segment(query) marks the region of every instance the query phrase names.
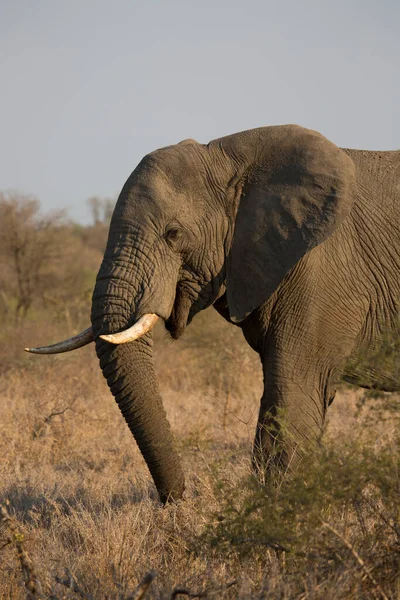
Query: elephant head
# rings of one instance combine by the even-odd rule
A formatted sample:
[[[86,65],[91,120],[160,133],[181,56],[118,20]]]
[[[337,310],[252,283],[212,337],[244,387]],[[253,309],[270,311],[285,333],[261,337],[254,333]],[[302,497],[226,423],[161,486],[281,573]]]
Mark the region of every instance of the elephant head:
[[[240,323],[272,294],[285,276],[304,254],[327,238],[348,214],[354,196],[355,180],[353,163],[345,153],[318,133],[293,125],[261,128],[225,137],[203,145],[191,140],[153,152],[145,157],[129,177],[121,192],[112,217],[106,251],[97,277],[92,306],[92,327],[72,340],[34,351],[46,353],[69,350],[94,340],[103,373],[142,452],[163,501],[180,498],[184,489],[184,479],[162,403],[153,366],[151,330],[157,318],[163,320],[172,337],[178,338],[195,314],[223,297],[232,322]]]

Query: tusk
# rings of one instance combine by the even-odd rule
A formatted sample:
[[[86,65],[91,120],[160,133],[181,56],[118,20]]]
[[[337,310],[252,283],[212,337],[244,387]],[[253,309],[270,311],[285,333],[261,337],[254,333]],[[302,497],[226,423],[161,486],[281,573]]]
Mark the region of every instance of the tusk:
[[[155,314],[145,314],[133,325],[124,331],[114,334],[104,335],[100,335],[100,338],[108,342],[115,344],[122,344],[134,341],[141,337],[153,328],[159,317]]]
[[[25,351],[32,353],[41,354],[54,354],[66,352],[71,351],[84,346],[88,344],[93,341],[92,327],[89,327],[77,335],[70,338],[61,342],[47,346],[40,347],[34,348],[25,348]]]

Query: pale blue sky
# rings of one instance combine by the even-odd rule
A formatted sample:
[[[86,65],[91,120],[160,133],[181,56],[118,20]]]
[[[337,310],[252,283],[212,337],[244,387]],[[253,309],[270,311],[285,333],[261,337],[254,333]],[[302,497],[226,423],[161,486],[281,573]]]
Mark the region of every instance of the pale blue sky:
[[[296,123],[319,130],[338,145],[374,149],[400,149],[400,0],[196,0],[112,0],[0,0],[0,190],[15,189],[38,196],[44,209],[68,208],[71,218],[87,222],[89,215],[85,200],[91,195],[116,196],[132,169],[148,151],[192,137],[202,142],[247,128],[280,123]]]

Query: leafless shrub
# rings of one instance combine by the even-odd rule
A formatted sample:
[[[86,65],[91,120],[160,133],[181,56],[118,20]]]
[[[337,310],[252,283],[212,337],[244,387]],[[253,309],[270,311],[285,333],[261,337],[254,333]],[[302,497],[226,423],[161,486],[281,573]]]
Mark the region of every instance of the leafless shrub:
[[[3,271],[3,298],[7,302],[7,295],[4,290],[7,289],[16,295],[15,313],[18,318],[24,318],[31,306],[35,297],[41,289],[43,281],[43,275],[48,261],[54,258],[56,252],[58,228],[61,222],[61,214],[39,217],[39,202],[34,198],[11,192],[7,194],[0,194],[0,253],[8,267]]]

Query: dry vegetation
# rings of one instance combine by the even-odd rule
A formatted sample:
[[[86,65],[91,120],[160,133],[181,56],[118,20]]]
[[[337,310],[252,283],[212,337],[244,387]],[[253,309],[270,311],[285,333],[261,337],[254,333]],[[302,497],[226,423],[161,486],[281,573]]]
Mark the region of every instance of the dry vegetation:
[[[193,597],[298,599],[397,598],[400,594],[400,438],[398,397],[394,394],[370,400],[363,391],[343,386],[331,408],[325,443],[316,460],[308,463],[299,474],[279,487],[258,485],[250,475],[250,454],[262,384],[258,359],[241,338],[240,331],[224,323],[211,309],[198,317],[180,341],[172,343],[161,328],[157,331],[157,369],[168,415],[177,439],[187,478],[186,500],[162,509],[144,462],[99,372],[93,346],[65,355],[43,357],[24,355],[22,348],[72,334],[88,322],[90,291],[108,227],[99,217],[92,227],[82,228],[59,219],[44,229],[35,209],[25,231],[12,238],[33,243],[58,229],[47,246],[48,257],[38,269],[28,309],[18,308],[20,288],[14,271],[15,251],[3,245],[0,275],[2,286],[0,349],[0,502],[3,506],[0,528],[0,598],[96,599],[118,600],[141,597],[137,587],[148,572],[156,573],[145,598]],[[14,197],[16,211],[25,204]]]

